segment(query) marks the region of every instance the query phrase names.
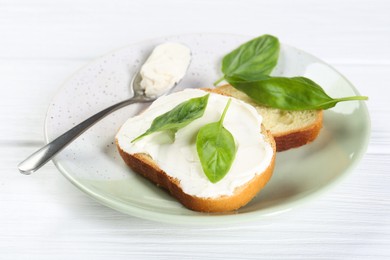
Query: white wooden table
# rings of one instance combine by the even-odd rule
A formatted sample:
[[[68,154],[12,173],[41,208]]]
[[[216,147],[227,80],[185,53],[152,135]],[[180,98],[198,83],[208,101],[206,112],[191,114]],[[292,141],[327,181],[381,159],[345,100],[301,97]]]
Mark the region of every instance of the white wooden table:
[[[390,2],[385,0],[311,1],[307,0],[289,1],[275,0],[271,1],[197,0],[190,1],[168,0],[56,1],[0,0],[0,86],[2,91],[0,137],[0,259],[99,259],[363,259],[390,259],[390,101]],[[372,122],[372,134],[367,153],[352,174],[329,192],[297,209],[253,222],[230,227],[190,227],[156,223],[122,214],[99,204],[70,184],[51,163],[32,176],[25,176],[18,173],[16,166],[20,161],[43,144],[43,125],[46,111],[51,99],[65,78],[88,61],[112,49],[145,39],[168,35],[196,32],[217,32],[252,35],[267,33],[276,35],[284,42],[316,55],[338,69],[365,95],[370,96],[368,104]]]

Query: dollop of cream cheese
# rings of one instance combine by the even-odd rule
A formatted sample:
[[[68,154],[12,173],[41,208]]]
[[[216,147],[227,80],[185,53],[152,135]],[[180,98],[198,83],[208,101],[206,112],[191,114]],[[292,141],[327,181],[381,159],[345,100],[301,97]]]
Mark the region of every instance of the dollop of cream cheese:
[[[253,107],[239,100],[233,98],[224,120],[224,127],[231,132],[235,140],[237,151],[235,159],[229,171],[224,178],[215,184],[209,181],[202,169],[196,148],[196,136],[200,128],[206,124],[218,121],[228,101],[229,97],[211,93],[209,97],[207,106],[204,115],[200,118],[195,120],[185,127],[177,131],[174,143],[166,132],[157,132],[143,138],[136,142],[130,143],[133,139],[146,131],[156,117],[170,110],[180,103],[192,98],[206,95],[209,93],[198,89],[186,89],[186,90],[159,98],[146,110],[141,114],[127,120],[116,136],[119,146],[129,154],[142,153],[149,154],[157,164],[163,170],[170,176],[179,180],[182,190],[189,195],[207,198],[215,198],[226,195],[232,195],[236,188],[248,182],[257,174],[261,174],[269,165],[273,156],[273,150],[270,144],[266,142],[261,132],[261,126],[262,118]]]
[[[165,93],[177,83],[182,78],[183,78],[189,65],[191,58],[191,52],[188,47],[178,43],[168,42],[159,45],[155,48],[144,64],[141,68],[140,72],[142,79],[140,83],[141,90],[144,91],[145,95],[152,98],[157,97]]]

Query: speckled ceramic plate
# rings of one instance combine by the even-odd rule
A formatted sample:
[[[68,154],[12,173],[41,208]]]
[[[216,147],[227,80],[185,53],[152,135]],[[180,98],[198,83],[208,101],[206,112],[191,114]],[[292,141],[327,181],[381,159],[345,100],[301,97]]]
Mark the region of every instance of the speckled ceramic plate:
[[[140,105],[132,105],[114,113],[95,125],[69,146],[54,159],[54,163],[67,179],[83,191],[103,204],[117,210],[134,216],[157,221],[188,224],[209,224],[234,223],[258,219],[267,215],[285,211],[328,188],[353,168],[365,152],[369,137],[370,127],[369,117],[366,106],[363,102],[344,102],[324,113],[324,126],[317,140],[309,145],[278,154],[274,174],[268,185],[248,205],[233,213],[217,214],[203,214],[186,209],[166,192],[133,172],[122,162],[114,144],[114,137],[121,124],[144,108]],[[210,87],[214,81],[220,77],[220,61],[224,55],[252,37],[220,34],[189,34],[155,39],[133,44],[100,57],[79,70],[66,81],[53,100],[48,110],[45,126],[45,135],[48,142],[84,119],[112,104],[130,97],[129,83],[132,76],[145,60],[155,45],[168,41],[173,41],[185,44],[191,48],[193,57],[187,74],[177,88],[191,88]],[[359,94],[349,81],[334,69],[316,58],[300,50],[283,44],[281,50],[279,63],[272,74],[287,76],[303,75],[317,81],[332,97],[355,95]]]

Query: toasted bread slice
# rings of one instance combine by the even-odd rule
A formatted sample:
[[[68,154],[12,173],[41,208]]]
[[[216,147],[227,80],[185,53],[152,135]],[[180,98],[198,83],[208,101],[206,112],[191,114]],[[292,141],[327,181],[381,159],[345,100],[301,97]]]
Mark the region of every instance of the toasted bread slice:
[[[116,142],[118,150],[125,163],[135,172],[145,177],[158,186],[164,188],[170,192],[170,194],[186,207],[194,211],[207,212],[224,212],[236,210],[245,205],[267,184],[271,177],[273,172],[275,161],[276,149],[275,142],[271,134],[263,128],[263,134],[267,142],[271,144],[273,151],[273,156],[271,162],[268,166],[262,173],[258,173],[248,182],[241,186],[236,188],[233,195],[229,196],[221,196],[217,198],[207,198],[190,195],[183,191],[180,184],[180,180],[173,178],[163,171],[149,155],[141,153],[130,154],[123,150],[117,142]]]
[[[208,212],[223,212],[235,210],[247,204],[265,185],[271,177],[274,168],[276,152],[276,146],[273,136],[267,131],[263,125],[259,125],[261,119],[255,109],[242,101],[234,99],[226,115],[224,125],[234,136],[237,152],[232,166],[224,178],[215,184],[209,181],[202,169],[201,163],[196,152],[196,143],[194,139],[202,126],[219,119],[224,108],[229,99],[213,92],[208,99],[208,104],[203,116],[197,119],[187,126],[176,132],[174,141],[167,141],[168,134],[162,131],[145,137],[133,143],[134,138],[149,128],[153,119],[171,109],[189,98],[204,96],[207,92],[200,90],[185,90],[161,98],[156,101],[140,115],[129,119],[121,128],[116,137],[116,144],[119,152],[125,163],[137,173],[145,177],[158,186],[165,188],[180,202],[186,207],[195,211]]]
[[[257,104],[243,92],[237,90],[228,84],[211,89],[207,89],[207,91],[237,98],[255,107],[258,112],[263,118],[263,124],[266,129],[270,131],[274,138],[276,143],[276,148],[278,152],[302,146],[315,140],[319,133],[321,128],[322,128],[323,114],[322,110],[289,111],[266,107]]]

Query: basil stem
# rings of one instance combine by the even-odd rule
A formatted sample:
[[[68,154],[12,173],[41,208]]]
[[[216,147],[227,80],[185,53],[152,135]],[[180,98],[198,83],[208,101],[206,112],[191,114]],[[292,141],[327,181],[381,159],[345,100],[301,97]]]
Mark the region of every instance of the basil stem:
[[[281,77],[259,76],[257,80],[252,79],[246,80],[236,77],[226,77],[226,80],[235,88],[245,93],[259,104],[284,110],[314,110],[327,109],[335,106],[338,102],[354,100],[367,100],[368,98],[364,96],[357,96],[338,98],[332,98],[326,94],[324,90],[320,86],[310,79],[303,77],[299,77],[287,78]]]
[[[209,94],[202,97],[193,98],[181,103],[175,107],[171,110],[161,115],[154,119],[149,129],[144,133],[137,137],[131,141],[132,143],[137,141],[144,137],[153,133],[161,131],[165,131],[174,137],[175,133],[180,129],[186,126],[193,121],[203,116],[205,110],[207,105]]]
[[[234,139],[231,133],[223,127],[223,123],[226,113],[231,102],[230,98],[225,108],[219,121],[202,126],[197,134],[196,143],[197,152],[204,172],[208,179],[213,183],[220,181],[229,171],[236,155],[236,147]]]
[[[255,75],[269,75],[277,63],[279,55],[280,44],[276,37],[269,35],[263,35],[247,42],[243,44],[225,56],[222,61],[222,71],[224,75],[235,76],[242,76],[246,78]],[[213,84],[216,85],[225,79],[225,76],[223,76]]]

